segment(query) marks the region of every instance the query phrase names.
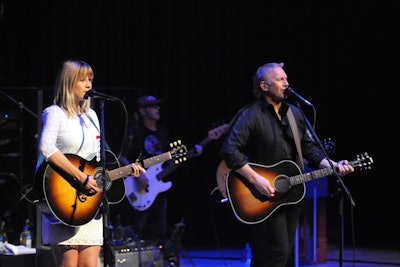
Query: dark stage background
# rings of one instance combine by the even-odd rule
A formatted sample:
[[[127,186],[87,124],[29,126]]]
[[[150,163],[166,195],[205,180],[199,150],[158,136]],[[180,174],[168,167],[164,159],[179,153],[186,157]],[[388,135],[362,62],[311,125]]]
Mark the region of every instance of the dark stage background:
[[[321,139],[332,137],[336,146],[332,159],[352,158],[357,154],[367,152],[375,159],[372,170],[355,173],[343,179],[357,205],[352,209],[345,197],[344,218],[346,244],[351,244],[353,235],[357,245],[384,246],[399,246],[399,228],[396,220],[397,204],[395,134],[388,132],[394,113],[393,86],[396,82],[399,55],[396,10],[384,1],[209,1],[42,1],[2,0],[0,14],[0,93],[2,142],[1,147],[1,216],[7,217],[19,232],[26,217],[33,216],[33,204],[21,199],[21,188],[31,183],[36,159],[37,137],[41,107],[50,105],[54,79],[62,61],[72,58],[86,60],[95,70],[94,89],[122,98],[130,112],[139,94],[152,94],[167,101],[162,108],[163,121],[170,129],[172,140],[182,139],[189,148],[206,137],[208,130],[223,120],[229,121],[237,110],[252,100],[251,79],[258,66],[271,61],[285,63],[291,87],[314,104],[317,111],[315,130]],[[200,157],[192,159],[180,167],[172,174],[173,186],[169,191],[170,199],[169,213],[171,226],[184,218],[186,226],[182,244],[187,246],[225,244],[239,244],[248,238],[246,228],[235,219],[228,204],[219,204],[209,195],[216,186],[215,173],[220,160],[218,154],[220,140],[208,144]],[[122,106],[117,103],[105,102],[106,140],[118,154],[123,135],[125,115]],[[339,238],[338,200],[330,197],[322,199],[327,202],[328,222],[328,241],[336,242]],[[335,191],[336,180],[330,177],[328,181],[330,194]],[[18,117],[24,119],[21,126]]]

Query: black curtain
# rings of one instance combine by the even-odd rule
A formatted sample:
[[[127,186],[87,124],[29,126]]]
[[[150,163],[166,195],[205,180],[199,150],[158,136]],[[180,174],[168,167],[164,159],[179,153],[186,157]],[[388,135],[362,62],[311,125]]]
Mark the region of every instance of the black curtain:
[[[252,100],[251,87],[252,76],[258,66],[270,61],[284,62],[291,86],[315,105],[317,110],[316,131],[322,138],[332,137],[337,145],[333,159],[350,158],[367,150],[375,159],[372,171],[354,174],[345,179],[356,202],[356,239],[366,243],[395,241],[394,229],[387,211],[394,209],[394,186],[384,186],[393,183],[395,178],[384,164],[390,162],[394,156],[391,152],[394,143],[388,128],[391,106],[391,89],[395,76],[392,67],[398,58],[397,37],[394,9],[383,1],[208,1],[44,1],[2,0],[0,18],[0,87],[13,88],[28,87],[51,88],[62,60],[73,58],[87,61],[95,70],[94,87],[123,98],[129,111],[139,94],[151,94],[166,100],[161,117],[170,130],[173,139],[182,139],[190,147],[204,138],[216,122],[229,121],[237,110]],[[174,185],[170,193],[170,224],[176,223],[184,217],[188,223],[184,239],[189,244],[215,244],[214,222],[223,243],[241,243],[247,236],[227,205],[221,206],[210,200],[209,194],[216,185],[215,174],[219,161],[218,152],[219,140],[206,145],[203,156],[189,161],[173,174]],[[6,92],[29,107],[36,108],[36,99],[27,96],[17,89],[10,89]],[[118,118],[124,116],[117,106],[108,110],[107,117]],[[110,139],[123,132],[121,124],[112,129]],[[336,220],[335,200],[332,201],[330,222]],[[383,235],[380,231],[371,234],[370,229],[381,228],[383,220],[386,224]],[[331,235],[337,235],[337,224],[333,223]],[[350,214],[346,213],[346,223],[350,222]],[[377,178],[388,182],[379,184]],[[345,232],[350,236],[350,225]],[[3,98],[2,103],[8,104],[8,100]],[[29,139],[27,146],[35,142]]]

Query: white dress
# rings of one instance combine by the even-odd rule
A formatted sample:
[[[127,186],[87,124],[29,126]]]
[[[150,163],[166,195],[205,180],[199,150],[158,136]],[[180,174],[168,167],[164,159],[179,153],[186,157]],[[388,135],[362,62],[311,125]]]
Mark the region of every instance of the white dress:
[[[43,121],[43,127],[40,142],[40,150],[46,161],[52,154],[58,151],[64,153],[75,154],[90,162],[95,156],[97,161],[100,161],[100,132],[99,121],[97,115],[94,110],[90,109],[87,114],[83,114],[72,118],[68,118],[65,112],[57,105],[52,105],[44,110],[42,117]],[[61,223],[54,223],[54,217],[50,216],[42,216],[42,244],[83,245],[103,245],[103,225],[101,213],[100,211],[97,216],[85,225],[75,227],[71,227]]]

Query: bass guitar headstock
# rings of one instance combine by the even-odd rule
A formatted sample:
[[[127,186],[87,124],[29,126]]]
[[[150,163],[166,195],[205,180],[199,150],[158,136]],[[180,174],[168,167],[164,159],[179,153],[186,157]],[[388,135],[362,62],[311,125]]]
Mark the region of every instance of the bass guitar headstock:
[[[335,151],[336,146],[335,145],[334,141],[329,137],[330,138],[325,138],[322,143],[323,146],[327,154],[330,155],[334,153]]]

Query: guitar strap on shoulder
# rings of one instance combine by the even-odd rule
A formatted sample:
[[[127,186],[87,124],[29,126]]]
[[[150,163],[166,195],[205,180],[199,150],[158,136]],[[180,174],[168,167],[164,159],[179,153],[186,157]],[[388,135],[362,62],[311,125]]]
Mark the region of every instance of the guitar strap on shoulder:
[[[296,146],[301,163],[301,169],[304,170],[304,161],[301,148],[298,130],[296,122],[292,111],[290,107],[289,106],[287,113],[287,115],[289,122],[294,138]]]

